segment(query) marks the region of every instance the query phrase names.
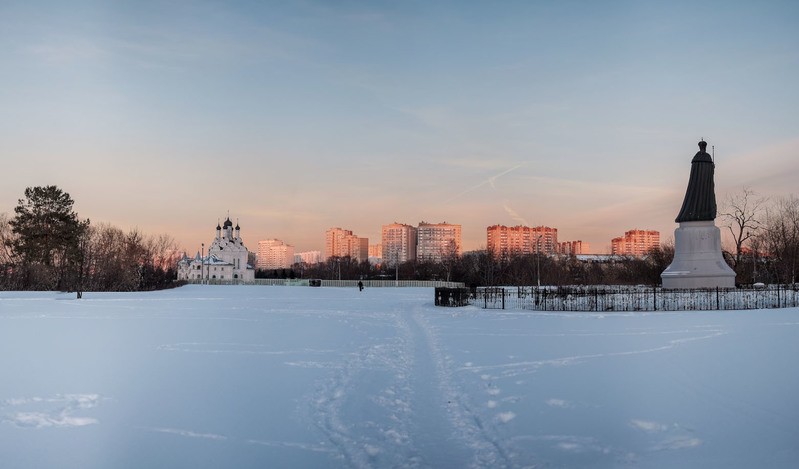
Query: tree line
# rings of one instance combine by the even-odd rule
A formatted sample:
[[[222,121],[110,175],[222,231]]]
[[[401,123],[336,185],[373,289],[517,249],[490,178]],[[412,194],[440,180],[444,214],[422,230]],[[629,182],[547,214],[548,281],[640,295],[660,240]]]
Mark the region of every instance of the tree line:
[[[575,256],[553,256],[529,254],[511,254],[497,255],[487,250],[472,251],[459,256],[453,256],[441,262],[413,260],[393,265],[386,263],[374,265],[366,261],[359,261],[350,257],[331,257],[319,264],[295,264],[292,268],[256,272],[256,278],[314,278],[332,280],[433,280],[461,282],[467,285],[491,286],[498,285],[553,285],[656,284],[660,282],[660,274],[670,263],[673,257],[673,247],[663,246],[654,249],[644,258],[621,257],[617,258],[603,258],[594,262],[582,262]]]
[[[148,236],[136,229],[125,231],[108,224],[92,224],[89,219],[81,219],[73,209],[74,202],[68,193],[55,186],[28,187],[15,208],[13,217],[0,213],[0,290],[127,291],[160,289],[176,286],[177,243],[168,235]],[[483,250],[448,256],[441,262],[412,260],[395,266],[388,263],[377,265],[347,257],[332,257],[317,265],[296,264],[290,269],[257,272],[257,277],[285,278],[438,280],[462,282],[469,285],[559,285],[660,284],[660,274],[670,264],[674,254],[674,246],[667,243],[652,250],[643,258],[609,258],[587,263],[574,256],[553,257],[531,254],[497,254]],[[799,275],[799,199],[796,195],[775,199],[760,198],[752,189],[745,188],[727,196],[720,206],[717,224],[725,233],[724,258],[737,274],[736,283],[796,283]]]
[[[731,242],[727,243],[725,254],[726,259],[737,275],[736,280],[738,284],[769,283],[796,284],[799,276],[799,198],[795,195],[772,199],[758,196],[751,188],[744,187],[737,192],[728,195],[719,207],[719,226],[728,233]]]
[[[259,277],[286,278],[357,279],[442,280],[462,282],[468,285],[618,285],[661,285],[660,275],[672,261],[674,254],[673,240],[651,249],[644,257],[611,257],[580,261],[576,256],[554,256],[505,253],[498,255],[486,250],[468,252],[460,256],[450,256],[441,263],[413,260],[395,266],[384,264],[376,266],[347,257],[341,258],[332,257],[317,265],[297,264],[292,268],[260,273]],[[736,273],[736,285],[751,285],[755,283],[778,284],[795,284],[799,276],[799,197],[794,195],[772,199],[757,196],[751,189],[745,187],[736,192],[728,194],[720,204],[716,222],[723,234],[723,257]]]
[[[70,195],[56,186],[28,187],[14,209],[14,217],[0,213],[0,289],[9,290],[104,291],[131,291],[161,289],[176,286],[177,243],[168,235],[148,236],[136,229],[126,231],[108,224],[92,224],[89,219],[81,219],[73,208],[74,202]]]

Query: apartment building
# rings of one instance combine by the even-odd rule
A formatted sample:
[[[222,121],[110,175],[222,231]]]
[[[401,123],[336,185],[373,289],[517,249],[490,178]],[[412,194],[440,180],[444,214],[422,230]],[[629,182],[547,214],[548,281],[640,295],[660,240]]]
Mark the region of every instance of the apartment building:
[[[573,255],[583,255],[589,253],[590,246],[588,242],[584,242],[580,240],[575,241],[566,241],[558,243],[559,248],[558,249],[559,254],[568,256]]]
[[[294,258],[294,263],[303,263],[311,265],[316,264],[321,262],[322,256],[321,251],[315,250],[313,251],[307,251],[295,253]]]
[[[427,261],[440,262],[454,255],[459,256],[462,254],[461,232],[461,225],[455,224],[449,224],[445,222],[436,224],[432,224],[424,222],[420,222],[417,229],[417,238],[416,255],[417,259]]]
[[[258,242],[257,258],[256,265],[257,269],[267,270],[289,268],[294,264],[294,246],[289,245],[282,241],[277,239],[263,240]]]
[[[649,250],[660,246],[660,235],[659,231],[651,230],[642,230],[636,229],[625,232],[624,236],[611,239],[611,254],[621,256],[631,256],[640,257],[646,254]]]
[[[559,253],[560,249],[557,238],[557,229],[544,226],[533,227],[521,226],[510,227],[502,225],[495,225],[487,227],[487,250],[498,256],[505,255],[533,254],[537,252],[548,255]]]
[[[369,245],[368,254],[369,258],[375,258],[379,259],[382,258],[382,244],[371,244]]]
[[[398,263],[403,263],[411,260],[415,260],[417,256],[417,243],[418,229],[410,225],[395,223],[383,225],[381,232],[382,258],[385,263],[392,266]]]
[[[350,257],[359,261],[368,260],[368,238],[361,238],[353,234],[352,231],[336,227],[327,230],[325,236],[325,259],[332,257]]]

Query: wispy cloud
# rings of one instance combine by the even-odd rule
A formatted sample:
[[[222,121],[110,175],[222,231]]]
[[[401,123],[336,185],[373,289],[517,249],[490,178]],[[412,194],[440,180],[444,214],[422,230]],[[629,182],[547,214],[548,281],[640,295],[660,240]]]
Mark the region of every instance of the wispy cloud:
[[[429,106],[425,107],[415,107],[417,108],[405,107],[396,109],[410,116],[422,124],[435,129],[444,130],[451,130],[461,127],[458,117],[447,108],[438,106]]]
[[[757,149],[740,154],[731,156],[729,160],[725,161],[725,155],[717,155],[717,184],[722,190],[731,186],[748,186],[760,193],[767,194],[781,194],[796,193],[796,178],[799,173],[799,139],[788,139],[765,145]],[[719,180],[718,175],[725,175],[724,179]],[[725,184],[725,181],[734,181],[734,184]]]
[[[136,25],[119,23],[118,28],[95,34],[83,34],[67,33],[63,34],[45,33],[39,41],[21,47],[22,52],[50,64],[65,64],[90,61],[98,62],[107,61],[136,66],[147,69],[178,69],[198,64],[234,63],[238,65],[272,59],[302,61],[308,50],[324,46],[309,37],[302,37],[254,22],[249,18],[233,13],[230,9],[198,7],[193,16],[182,13],[185,18],[193,18],[176,27],[172,24],[165,26],[152,22]],[[209,28],[202,22],[212,18],[217,27]]]
[[[222,435],[211,433],[204,433],[196,432],[189,430],[178,429],[172,428],[167,428],[153,427],[147,429],[154,432],[170,434],[191,438],[197,438],[215,440],[227,440],[228,438]]]
[[[474,155],[470,156],[461,156],[441,159],[436,161],[449,167],[471,170],[489,170],[493,171],[508,167],[514,164],[505,159],[482,155]]]
[[[101,46],[94,41],[86,38],[76,37],[64,37],[60,38],[53,38],[47,41],[34,44],[23,47],[23,52],[29,54],[46,63],[53,64],[69,64],[78,62],[93,61],[101,60],[109,56],[109,52],[106,47]]]
[[[363,4],[358,4],[350,6],[345,4],[307,1],[294,2],[301,5],[304,12],[308,15],[321,20],[327,20],[357,24],[363,23],[385,25],[390,24],[392,17],[386,9],[379,9],[367,3]]]
[[[660,432],[668,430],[670,426],[656,422],[637,419],[632,419],[634,420],[630,420],[630,425],[634,428],[642,430],[646,432]]]
[[[551,407],[561,408],[566,409],[573,408],[574,404],[566,400],[555,398],[550,398],[545,401],[546,404]]]
[[[247,443],[257,445],[281,448],[290,448],[317,452],[330,453],[335,452],[334,448],[329,448],[318,444],[302,443],[278,441],[251,440],[247,440]]]
[[[66,411],[62,411],[57,413],[33,412],[18,412],[4,419],[17,426],[22,427],[42,428],[49,427],[77,427],[99,423],[97,419],[86,417],[78,417],[72,416]]]
[[[0,421],[9,423],[19,427],[37,428],[58,427],[77,427],[100,423],[97,419],[89,417],[75,415],[78,411],[91,409],[97,406],[101,398],[96,394],[68,394],[49,397],[16,398],[3,401],[3,406],[12,407],[24,407],[24,411],[18,411],[5,415],[0,415]]]
[[[523,225],[529,225],[526,219],[522,217],[514,210],[510,207],[507,200],[503,202],[503,207],[507,213],[511,216],[512,219],[518,222]]]
[[[486,185],[489,185],[491,188],[496,189],[496,181],[503,176],[516,170],[524,166],[525,165],[518,165],[513,167],[494,175],[493,175],[479,183],[463,191],[444,201],[445,204],[457,199],[468,193]]]
[[[618,182],[618,178],[611,181],[585,179],[583,178],[568,178],[544,176],[520,176],[520,178],[531,182],[534,186],[545,188],[547,192],[554,190],[560,193],[571,194],[578,194],[581,198],[587,193],[592,193],[596,194],[596,190],[601,190],[600,195],[612,192],[616,195],[621,193],[630,194],[639,193],[660,194],[672,193],[673,188],[662,185],[654,184],[631,184],[627,182]]]

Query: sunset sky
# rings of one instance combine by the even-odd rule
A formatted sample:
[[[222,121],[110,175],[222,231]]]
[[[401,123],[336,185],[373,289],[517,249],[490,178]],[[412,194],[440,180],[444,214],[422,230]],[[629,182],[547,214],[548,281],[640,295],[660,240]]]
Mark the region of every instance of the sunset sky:
[[[239,218],[245,243],[255,251],[258,239],[279,238],[301,250],[323,250],[325,228],[339,226],[378,243],[381,224],[448,221],[462,224],[465,250],[484,247],[489,224],[558,227],[560,240],[586,240],[595,252],[607,251],[611,238],[633,228],[661,230],[663,240],[671,238],[699,138],[715,146],[717,198],[747,185],[761,195],[786,196],[799,190],[799,2],[596,1],[287,1],[283,2],[83,1],[0,1],[0,211],[11,215],[26,186],[55,184],[72,195],[78,215],[151,234],[170,233],[191,254],[213,238],[218,217]]]

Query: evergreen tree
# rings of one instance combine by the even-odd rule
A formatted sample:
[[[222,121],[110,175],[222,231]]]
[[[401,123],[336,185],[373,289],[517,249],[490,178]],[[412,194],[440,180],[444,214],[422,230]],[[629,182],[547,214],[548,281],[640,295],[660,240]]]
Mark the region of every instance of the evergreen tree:
[[[82,264],[81,240],[89,224],[88,220],[81,222],[73,209],[74,202],[69,194],[54,186],[25,188],[25,198],[20,200],[14,210],[16,215],[9,223],[15,236],[10,242],[10,247],[23,268],[35,273],[26,287],[62,289],[75,286],[80,275],[79,268]]]

